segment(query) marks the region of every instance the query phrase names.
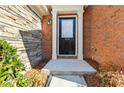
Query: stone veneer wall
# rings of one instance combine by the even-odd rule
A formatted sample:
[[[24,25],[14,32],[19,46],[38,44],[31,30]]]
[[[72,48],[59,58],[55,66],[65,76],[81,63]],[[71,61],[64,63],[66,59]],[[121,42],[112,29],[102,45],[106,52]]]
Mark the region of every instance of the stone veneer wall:
[[[85,11],[84,14],[84,58],[95,60],[97,62],[101,65],[105,65],[105,64],[109,65],[110,64],[118,67],[118,69],[123,69],[124,67],[124,6],[88,6]]]
[[[29,7],[25,5],[21,6],[17,6],[13,5],[15,6],[0,6],[0,39],[2,39],[6,40],[12,44],[13,45],[17,47],[19,55],[20,55],[22,61],[26,66],[26,70],[31,69],[31,67],[35,67],[40,62],[42,58],[41,43],[41,21],[39,17],[32,11],[31,11]]]

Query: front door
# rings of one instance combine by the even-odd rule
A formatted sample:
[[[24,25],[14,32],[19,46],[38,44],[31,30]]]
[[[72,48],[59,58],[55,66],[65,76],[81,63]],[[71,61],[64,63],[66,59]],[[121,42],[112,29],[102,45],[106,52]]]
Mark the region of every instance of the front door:
[[[58,42],[59,50],[58,48],[59,52],[59,55],[76,55],[76,17],[72,16],[74,17],[65,17],[59,16],[59,23],[58,21],[59,25],[58,27],[59,27],[58,31],[59,29],[59,36],[58,34],[59,38],[59,44]]]

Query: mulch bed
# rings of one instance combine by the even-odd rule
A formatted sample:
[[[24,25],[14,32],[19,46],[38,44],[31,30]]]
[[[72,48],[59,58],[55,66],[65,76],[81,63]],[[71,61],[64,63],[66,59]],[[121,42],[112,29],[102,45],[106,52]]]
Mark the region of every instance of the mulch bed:
[[[50,61],[46,60],[42,60],[38,65],[33,68],[35,69],[39,69],[40,70]]]
[[[87,83],[88,87],[99,87],[99,79],[96,75],[96,74],[87,75],[89,74],[86,75],[85,73],[84,77]]]
[[[96,74],[92,74],[88,75],[90,74],[85,74],[84,77],[87,83],[88,87],[99,87],[99,79]],[[90,59],[83,59],[86,60],[87,64],[88,63],[94,68],[98,71],[99,67],[99,64],[97,62]]]

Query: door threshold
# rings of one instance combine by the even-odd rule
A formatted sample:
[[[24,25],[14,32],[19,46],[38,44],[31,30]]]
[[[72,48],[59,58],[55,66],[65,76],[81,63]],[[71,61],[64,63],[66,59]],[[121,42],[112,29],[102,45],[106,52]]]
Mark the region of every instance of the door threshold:
[[[57,56],[58,59],[77,59],[77,56]]]

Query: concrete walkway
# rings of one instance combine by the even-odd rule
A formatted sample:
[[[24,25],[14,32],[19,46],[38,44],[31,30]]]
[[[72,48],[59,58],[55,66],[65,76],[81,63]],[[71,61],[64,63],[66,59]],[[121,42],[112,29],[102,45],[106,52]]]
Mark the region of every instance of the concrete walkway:
[[[42,70],[43,71],[48,75],[49,75],[49,79],[47,85],[47,86],[52,87],[68,87],[73,86],[71,87],[87,86],[86,82],[83,76],[81,75],[86,74],[96,73],[96,70],[85,61],[84,60],[68,59],[59,59],[57,60],[50,60]]]
[[[84,78],[77,75],[78,76],[66,75],[55,75],[50,78],[51,79],[48,83],[47,86],[50,87],[87,87],[87,85]]]

